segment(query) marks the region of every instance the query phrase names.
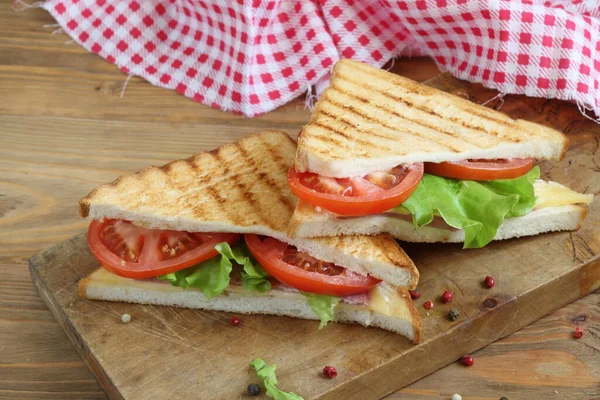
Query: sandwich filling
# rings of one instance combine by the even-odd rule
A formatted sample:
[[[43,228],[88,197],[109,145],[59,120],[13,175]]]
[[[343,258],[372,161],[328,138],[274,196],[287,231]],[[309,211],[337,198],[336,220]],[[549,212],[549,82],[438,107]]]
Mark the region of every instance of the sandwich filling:
[[[377,171],[361,177],[341,178],[324,177],[313,173],[298,173],[292,168],[288,175],[288,183],[293,192],[301,199],[316,206],[318,210],[333,214],[339,218],[351,218],[369,215],[392,215],[399,219],[411,218],[415,229],[428,225],[435,228],[449,230],[464,230],[465,235],[464,248],[481,248],[493,240],[500,226],[506,218],[523,217],[535,209],[566,204],[591,203],[593,196],[577,193],[557,183],[540,181],[540,167],[534,166],[532,159],[503,159],[499,160],[469,160],[457,162],[429,163],[418,163],[408,166],[399,166],[388,171]]]
[[[106,219],[102,221],[95,220],[91,222],[87,237],[89,247],[92,253],[108,273],[131,279],[161,282],[186,290],[199,290],[209,300],[222,295],[244,292],[250,295],[274,292],[283,293],[293,293],[297,296],[304,296],[309,306],[321,321],[321,328],[333,319],[335,307],[340,303],[375,307],[386,310],[394,306],[389,304],[391,297],[379,295],[383,289],[394,290],[374,277],[357,273],[330,262],[324,262],[296,249],[295,247],[270,237],[249,234],[243,235],[227,233],[199,233],[145,228],[124,220]]]

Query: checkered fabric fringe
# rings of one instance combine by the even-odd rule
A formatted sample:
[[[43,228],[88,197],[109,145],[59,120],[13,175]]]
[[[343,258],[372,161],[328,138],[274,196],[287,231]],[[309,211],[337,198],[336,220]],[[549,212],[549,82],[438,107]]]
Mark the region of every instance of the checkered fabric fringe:
[[[483,1],[467,0],[417,0],[411,1],[363,0],[281,0],[277,1],[243,0],[231,1],[205,0],[48,0],[42,5],[77,43],[115,64],[126,73],[142,77],[155,85],[174,90],[192,99],[216,108],[253,117],[277,108],[316,85],[317,89],[324,88],[333,65],[339,58],[351,58],[379,66],[408,50],[432,57],[441,69],[467,81],[478,82],[503,92],[576,101],[582,111],[591,110],[600,116],[600,2],[596,0],[556,0],[552,1],[500,0]]]

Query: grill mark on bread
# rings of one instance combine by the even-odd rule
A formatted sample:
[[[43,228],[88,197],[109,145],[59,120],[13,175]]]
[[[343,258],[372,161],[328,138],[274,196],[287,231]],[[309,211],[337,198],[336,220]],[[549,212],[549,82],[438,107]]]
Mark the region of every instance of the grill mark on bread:
[[[444,92],[431,87],[425,86],[406,78],[401,77],[395,74],[385,72],[377,68],[376,70],[381,79],[390,79],[404,90],[410,94],[434,96],[439,96],[445,99],[452,98],[452,102],[456,103],[457,99]],[[489,115],[489,113],[502,115],[490,109],[488,114],[479,109],[477,104],[459,97],[457,98],[466,106],[461,109],[466,112],[471,112],[484,119],[503,125],[509,124],[514,126],[514,121],[508,121],[504,118],[496,117]],[[380,91],[370,86],[369,89],[392,99],[404,102],[415,108],[418,108],[428,112],[435,112],[427,106],[427,110],[416,106],[403,97],[394,97],[389,93]],[[336,82],[339,80],[349,82],[364,87],[361,83],[352,80],[343,72],[338,72]],[[358,63],[352,63],[359,69],[366,73],[370,73],[373,71],[364,71],[371,68]],[[435,115],[447,119],[456,120],[451,117],[446,117],[440,114],[434,114]],[[478,127],[473,129],[483,129]]]
[[[521,138],[507,137],[496,131],[488,131],[478,126],[469,123],[461,119],[444,116],[434,111],[429,107],[417,106],[416,104],[402,98],[391,95],[391,94],[379,91],[373,88],[368,88],[371,90],[386,97],[404,105],[407,107],[422,111],[432,116],[453,122],[461,127],[472,129],[483,136],[492,137],[498,139],[505,139],[514,142],[520,142]],[[474,145],[473,140],[462,136],[449,130],[444,129],[439,125],[428,123],[424,120],[412,118],[405,114],[402,114],[394,110],[380,106],[376,103],[352,93],[343,90],[338,87],[333,88],[341,93],[378,109],[382,111],[396,116],[402,119],[433,130],[438,133],[444,134],[469,144]],[[408,133],[423,137],[414,131]],[[360,84],[349,80],[352,84],[358,85]],[[456,148],[448,147],[455,151]]]
[[[323,123],[329,121],[316,121],[311,124],[317,126],[325,130],[332,132],[336,134],[359,144],[373,147],[377,147],[372,142],[366,141],[362,139],[348,134],[329,125]],[[353,128],[357,128],[355,126],[345,120],[338,118],[331,114],[321,111],[320,114],[327,116],[331,118],[335,121],[341,122],[346,126]],[[372,136],[381,137],[385,136],[376,133]]]
[[[311,138],[325,144],[331,145],[340,148],[345,148],[346,146],[336,138],[332,136],[328,136],[316,134],[311,134]],[[338,155],[329,153],[326,149],[319,149],[320,152],[328,154],[333,159],[337,159],[341,158]],[[315,124],[311,121],[311,125]]]
[[[318,113],[321,115],[324,115],[336,121],[342,122],[343,124],[347,126],[369,134],[369,135],[392,141],[396,141],[397,137],[390,136],[383,133],[373,132],[370,130],[366,132],[348,121],[326,111],[319,109]],[[338,104],[329,99],[328,102],[345,110],[344,106]],[[358,138],[351,137],[343,133],[343,137],[350,138],[353,140],[358,140]],[[369,142],[368,145],[374,145]]]
[[[335,105],[335,106],[359,116],[365,120],[370,122],[375,123],[390,129],[397,130],[397,127],[372,118],[366,114],[362,113],[354,107],[335,102],[328,98],[328,103]],[[422,135],[415,131],[403,128],[403,131],[409,134],[420,138],[437,144],[454,152],[459,152],[463,150],[448,144]],[[355,125],[340,116],[335,116],[331,114],[326,114],[328,116],[345,123],[352,128],[356,128]],[[370,135],[392,140],[389,136],[369,130]],[[388,149],[384,146],[380,146],[375,143],[370,143],[371,146],[377,149]],[[351,137],[351,140],[356,141],[360,140],[356,137]],[[322,110],[319,113],[325,114]],[[366,102],[362,99],[358,101]],[[396,136],[393,140],[398,140]],[[391,114],[395,114],[394,112],[390,112]],[[315,122],[311,123],[315,125]]]
[[[295,208],[296,202],[290,199],[290,190],[287,184],[287,179],[283,181],[281,185],[278,185],[275,179],[267,174],[263,174],[266,182],[271,190],[275,188],[273,195],[277,197],[280,203],[284,205],[291,214]],[[281,174],[281,176],[287,177],[288,171],[293,164],[293,158],[287,163],[284,161],[282,156],[278,153],[277,149],[275,149],[260,136],[260,141],[263,146],[268,149],[269,156],[278,167]]]
[[[212,177],[200,171],[198,161],[205,156],[211,158],[211,163],[214,162],[222,166],[225,165],[220,162],[220,155],[218,150],[213,152],[209,152],[204,155],[190,157],[194,161],[190,163],[194,171],[196,172],[198,185],[203,187],[203,189],[210,197],[214,201],[201,203],[195,206],[193,210],[196,216],[202,216],[206,214],[205,209],[208,208],[213,209],[212,214],[222,215],[224,214],[236,224],[239,225],[242,221],[236,213],[232,213],[225,205],[227,202],[214,187],[211,183]]]
[[[362,63],[350,61],[341,63],[343,69],[345,64],[353,64],[347,68],[356,68],[367,74],[372,74],[375,70],[375,75],[379,75],[380,79],[391,79],[396,85],[400,86],[410,94],[434,96],[440,96],[445,99],[451,98],[453,103],[460,102],[466,106],[465,112],[475,110],[474,114],[479,116],[484,119],[502,124],[506,124],[509,122],[505,118],[501,118],[502,114],[496,111],[488,110],[491,114],[499,116],[497,117],[492,116],[487,113],[482,113],[477,108],[477,104],[460,97],[455,98],[447,93],[438,89],[423,85],[410,79],[376,68],[367,65]],[[344,72],[337,71],[337,77],[352,82],[347,76],[343,77]],[[359,83],[353,82],[353,83],[361,85]],[[336,71],[334,70],[334,76]]]
[[[348,82],[362,87],[384,96],[395,101],[403,104],[408,107],[420,110],[434,116],[442,119],[451,121],[461,126],[469,128],[489,136],[504,139],[518,143],[522,139],[509,136],[501,135],[497,130],[491,131],[486,130],[480,126],[468,123],[462,119],[449,116],[445,116],[437,112],[431,108],[424,105],[417,105],[404,97],[381,91],[371,86],[354,81],[348,77],[338,75],[338,78],[332,87],[341,92],[357,99],[361,99],[356,95],[344,92],[336,86],[338,82]],[[482,118],[504,126],[508,126],[514,129],[515,124],[502,119],[492,117],[476,109],[476,107],[463,107],[462,111],[474,114]],[[403,116],[391,110],[385,109],[374,103],[368,103],[373,106],[388,112],[392,113],[417,124],[429,127],[443,133],[449,134],[454,137],[460,137],[436,127],[432,127],[423,123],[421,121],[408,118],[410,117]],[[432,91],[432,95],[439,94]]]
[[[436,132],[441,133],[460,140],[468,144],[472,144],[459,135],[450,131],[444,130],[432,124],[428,124],[423,121],[412,119],[396,111],[382,107],[377,104],[369,102],[367,99],[344,91],[338,88],[334,88],[341,93],[354,98],[357,100],[370,105],[382,111],[393,115],[421,126],[431,129]],[[429,137],[421,135],[417,132],[413,130],[408,130],[407,128],[403,128],[403,130],[410,134],[432,141],[448,148],[456,152],[459,151],[457,148]],[[388,125],[387,125],[380,121],[372,119],[376,122],[391,129],[399,129]],[[389,138],[392,140],[397,140],[397,136],[393,138]],[[369,119],[368,115],[364,115],[365,118]],[[339,105],[330,100],[332,104]],[[428,111],[420,109],[422,111],[430,113]],[[400,101],[401,102],[406,104],[404,101]]]
[[[256,215],[261,222],[271,228],[274,228],[271,220],[266,216],[265,212],[262,208],[258,199],[256,199],[255,194],[251,192],[249,187],[240,179],[235,179],[239,177],[237,175],[232,178],[234,186],[241,192],[243,200],[249,204]],[[258,177],[261,173],[257,167],[254,159],[250,155],[247,150],[240,145],[236,143],[236,148],[239,152],[241,157],[252,170],[252,176]]]
[[[287,175],[287,172],[290,168],[293,163],[293,157],[288,161],[284,160],[284,158],[280,153],[278,148],[273,148],[269,142],[265,141],[263,137],[260,137],[259,140],[264,147],[268,149],[268,154],[271,159],[279,168],[279,172],[283,175]],[[287,188],[287,185],[284,186]],[[281,190],[281,187],[278,188]]]
[[[469,128],[486,135],[516,143],[522,142],[521,138],[510,135],[504,135],[500,132],[496,130],[486,130],[478,125],[471,124],[461,119],[442,115],[437,113],[430,108],[421,108],[421,110],[435,116],[454,122],[461,126]],[[497,120],[492,118],[487,118],[485,114],[474,109],[464,110],[464,111],[469,113],[469,112],[478,116],[483,119],[487,119],[504,126],[508,126],[514,129],[514,124],[510,124],[506,121]],[[417,108],[415,104],[405,100],[398,100],[411,107]],[[390,98],[394,98],[393,96],[389,96]]]

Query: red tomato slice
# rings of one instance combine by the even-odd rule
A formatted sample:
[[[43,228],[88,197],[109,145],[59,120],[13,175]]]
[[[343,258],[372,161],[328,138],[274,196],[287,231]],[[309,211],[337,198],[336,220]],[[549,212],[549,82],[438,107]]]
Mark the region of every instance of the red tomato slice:
[[[225,233],[194,233],[170,230],[149,229],[134,225],[130,222],[122,220],[109,219],[103,221],[93,220],[90,225],[87,237],[88,245],[95,258],[107,269],[113,273],[124,277],[140,279],[154,277],[173,272],[192,266],[216,256],[218,252],[214,249],[218,243],[226,242],[232,245],[240,239],[241,235]]]
[[[387,171],[376,171],[363,177],[341,178],[324,177],[313,173],[299,173],[292,167],[288,174],[288,183],[293,193],[299,198],[314,205],[338,214],[348,216],[361,216],[385,212],[401,204],[412,195],[422,177],[424,169],[423,163],[418,163],[405,167],[399,166]]]
[[[453,162],[431,163],[425,163],[425,171],[434,175],[457,179],[481,181],[485,180],[508,179],[513,179],[524,175],[530,171],[533,167],[534,163],[534,159],[505,159],[483,160],[478,159]]]
[[[253,256],[268,274],[283,283],[305,292],[337,296],[345,296],[367,292],[382,281],[369,275],[362,275],[331,263],[321,261],[305,253],[299,251],[294,247],[270,237],[262,237],[251,234],[245,234],[245,240],[248,248]]]

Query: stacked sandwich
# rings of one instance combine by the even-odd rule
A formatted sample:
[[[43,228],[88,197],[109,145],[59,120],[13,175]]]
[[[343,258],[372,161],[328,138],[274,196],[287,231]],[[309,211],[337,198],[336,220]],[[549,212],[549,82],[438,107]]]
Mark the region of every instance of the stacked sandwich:
[[[85,298],[247,313],[262,313],[321,320],[321,328],[329,321],[358,323],[390,330],[418,342],[421,336],[421,320],[407,292],[418,284],[418,270],[393,238],[419,242],[464,242],[464,247],[482,247],[492,240],[578,228],[586,214],[592,196],[577,193],[557,183],[541,181],[533,159],[559,159],[567,149],[567,139],[558,132],[534,123],[511,119],[502,114],[389,73],[344,59],[336,64],[331,81],[296,143],[283,132],[267,131],[251,135],[208,152],[121,177],[111,184],[100,186],[80,201],[80,215],[92,219],[87,238],[90,249],[101,267],[80,282],[80,293]]]

